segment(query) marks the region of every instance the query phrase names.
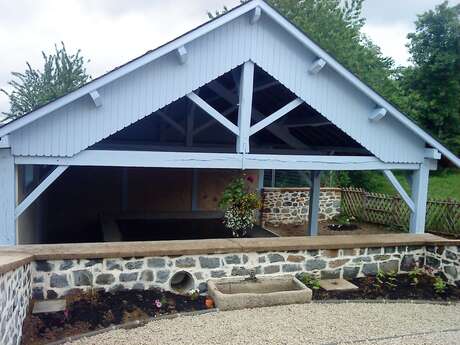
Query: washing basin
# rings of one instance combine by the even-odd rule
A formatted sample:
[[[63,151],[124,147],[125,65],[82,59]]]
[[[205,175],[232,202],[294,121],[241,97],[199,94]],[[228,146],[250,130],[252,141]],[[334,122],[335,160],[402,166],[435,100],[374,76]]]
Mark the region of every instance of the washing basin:
[[[279,276],[259,276],[256,281],[247,280],[243,277],[233,278],[212,279],[208,281],[208,293],[213,299],[217,308],[221,310],[230,310],[271,306],[278,305],[306,303],[311,301],[312,297],[312,291],[302,283],[294,276],[289,275],[283,275]]]

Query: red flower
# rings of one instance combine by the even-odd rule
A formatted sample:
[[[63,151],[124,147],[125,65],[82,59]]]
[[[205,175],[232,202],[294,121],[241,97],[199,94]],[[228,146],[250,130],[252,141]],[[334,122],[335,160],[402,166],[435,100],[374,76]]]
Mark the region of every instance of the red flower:
[[[254,177],[252,176],[248,176],[247,178],[247,182],[248,181],[251,183],[255,182],[254,181]]]

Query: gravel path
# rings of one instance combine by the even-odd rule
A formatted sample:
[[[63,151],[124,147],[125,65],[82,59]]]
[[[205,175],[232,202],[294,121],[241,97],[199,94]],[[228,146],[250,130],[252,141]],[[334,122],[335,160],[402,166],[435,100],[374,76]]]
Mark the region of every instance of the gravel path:
[[[305,304],[216,313],[151,322],[145,326],[129,330],[118,330],[73,342],[72,345],[126,345],[201,344],[233,344],[278,344],[347,345],[391,345],[395,344],[414,345],[452,345],[460,344],[460,306],[446,306],[426,304]]]

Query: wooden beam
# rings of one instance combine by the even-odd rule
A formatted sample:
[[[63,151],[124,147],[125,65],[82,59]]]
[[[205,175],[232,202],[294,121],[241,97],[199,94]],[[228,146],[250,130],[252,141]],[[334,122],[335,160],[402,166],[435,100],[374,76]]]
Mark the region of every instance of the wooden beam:
[[[253,25],[258,22],[261,16],[262,12],[261,8],[260,7],[256,7],[251,15],[250,22],[251,25]]]
[[[221,114],[211,106],[207,103],[200,97],[194,93],[193,92],[188,94],[187,93],[187,97],[199,107],[211,116],[225,127],[236,135],[239,135],[239,128]]]
[[[288,129],[281,127],[276,124],[272,124],[266,128],[268,131],[290,146],[297,149],[306,149],[309,147],[303,143],[298,139],[291,134]],[[223,86],[217,81],[213,81],[208,86],[217,94],[228,101],[229,103],[234,104],[238,103],[237,96]],[[258,108],[252,107],[252,115],[255,120],[260,121],[266,117],[256,109]]]
[[[176,53],[178,57],[179,61],[181,65],[185,64],[187,61],[188,55],[187,48],[186,50],[185,46],[180,46],[176,51]]]
[[[18,218],[37,198],[68,168],[68,166],[58,166],[29,194],[15,209],[15,217]]]
[[[190,111],[187,115],[186,124],[186,146],[189,147],[193,145],[194,127],[195,113],[196,105],[194,102],[191,106]]]
[[[425,148],[424,157],[427,158],[435,160],[437,160],[441,159],[441,154],[437,149],[431,148]]]
[[[387,115],[387,110],[384,108],[377,108],[370,114],[369,115],[369,120],[373,122],[376,122],[380,120]]]
[[[147,167],[182,168],[212,168],[241,169],[243,158],[243,154],[229,153],[168,152],[136,151],[84,150],[73,157],[49,157],[21,156],[15,157],[15,164],[32,164],[55,165],[82,166]],[[420,164],[404,163],[385,163],[374,157],[353,156],[286,155],[270,154],[244,154],[245,169],[314,170],[414,170],[419,169]]]
[[[415,204],[394,175],[390,170],[383,170],[383,172],[386,177],[389,181],[394,187],[405,202],[411,211],[412,212],[416,211],[415,210]]]
[[[300,105],[304,103],[300,98],[297,98],[290,102],[286,105],[261,121],[258,122],[250,128],[249,136],[250,135],[252,135],[269,125],[290,112],[291,111]]]
[[[409,229],[411,233],[416,234],[421,234],[425,232],[426,210],[428,195],[429,171],[430,171],[429,166],[430,164],[427,158],[424,163],[420,165],[419,169],[414,171],[412,177],[412,201],[414,202],[414,206],[415,210],[411,213]]]
[[[5,136],[0,138],[0,149],[10,148],[11,147],[10,144],[9,135],[7,135]]]
[[[102,106],[102,99],[98,91],[96,90],[93,91],[89,93],[89,94],[93,101],[95,106],[98,107]]]
[[[193,211],[197,211],[198,209],[198,192],[199,176],[199,172],[197,169],[193,169],[192,172],[192,182],[191,201],[191,210]]]
[[[185,129],[178,123],[172,119],[166,114],[161,111],[157,111],[157,113],[163,120],[169,124],[175,129],[179,132],[184,135],[186,134]]]
[[[249,153],[249,143],[250,129],[252,110],[253,94],[254,72],[254,62],[248,61],[244,63],[241,74],[239,88],[239,103],[238,120],[239,134],[237,140],[237,152]]]
[[[319,58],[312,63],[309,68],[309,73],[314,74],[318,74],[326,65],[327,64],[325,60],[321,58]]]
[[[217,120],[211,119],[210,120],[194,130],[193,133],[194,136],[213,125],[218,124]],[[234,111],[239,107],[237,106],[236,105],[231,107],[222,113],[223,116],[226,116]]]
[[[310,186],[309,207],[308,236],[318,236],[318,224],[320,208],[320,171],[310,171]]]

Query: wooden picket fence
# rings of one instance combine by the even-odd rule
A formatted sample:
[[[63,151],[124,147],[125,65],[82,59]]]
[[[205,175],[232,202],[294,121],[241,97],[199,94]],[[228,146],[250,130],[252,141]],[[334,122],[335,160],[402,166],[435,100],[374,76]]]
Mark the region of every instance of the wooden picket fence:
[[[408,230],[410,215],[410,211],[406,204],[400,197],[391,195],[368,192],[362,189],[352,188],[342,188],[342,213],[356,218],[361,221],[384,225],[399,229]],[[426,230],[435,233],[460,236],[460,202],[449,200],[429,200],[427,206]]]

